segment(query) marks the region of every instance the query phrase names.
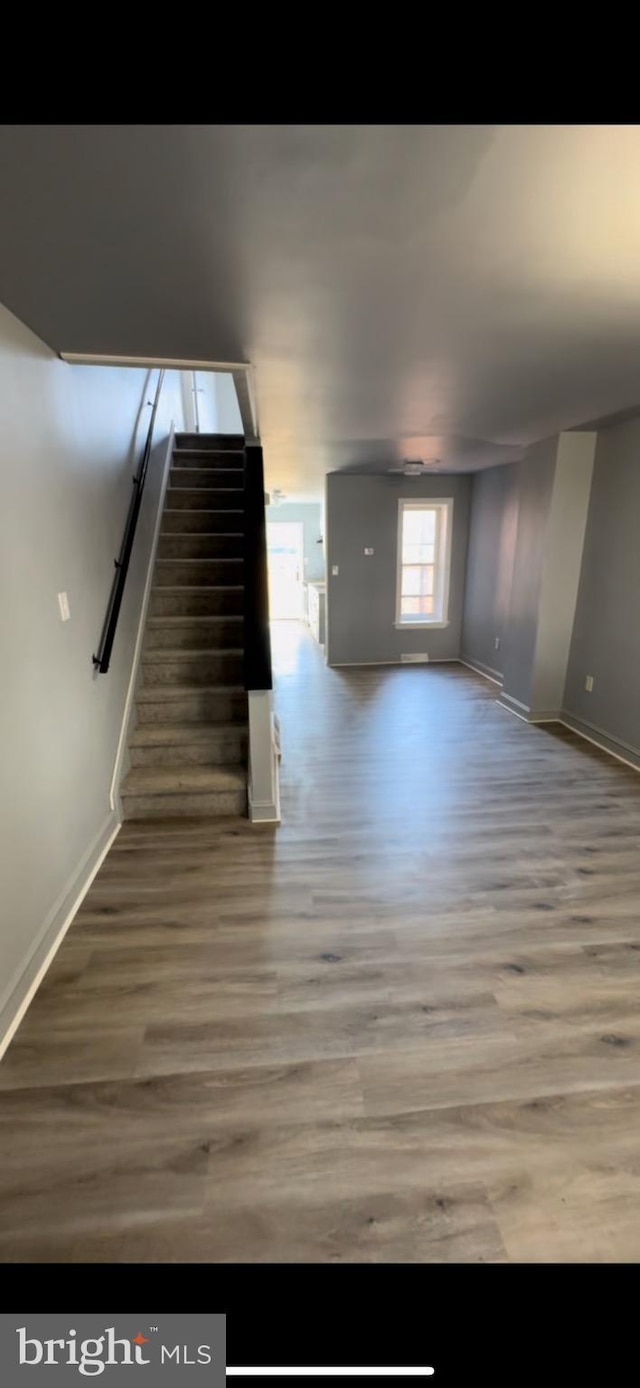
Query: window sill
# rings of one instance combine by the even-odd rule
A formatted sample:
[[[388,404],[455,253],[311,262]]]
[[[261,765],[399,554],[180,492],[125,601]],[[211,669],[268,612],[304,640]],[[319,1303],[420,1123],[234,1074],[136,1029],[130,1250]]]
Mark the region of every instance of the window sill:
[[[396,621],[394,625],[396,629],[404,631],[418,630],[441,629],[448,627],[450,620],[440,621],[432,620],[434,621],[426,621],[421,623]]]

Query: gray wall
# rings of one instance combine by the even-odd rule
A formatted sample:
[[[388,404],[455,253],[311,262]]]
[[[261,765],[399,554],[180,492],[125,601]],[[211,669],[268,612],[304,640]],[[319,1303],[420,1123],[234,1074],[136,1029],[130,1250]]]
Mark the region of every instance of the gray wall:
[[[213,382],[215,393],[216,417],[216,432],[224,434],[242,434],[244,430],[234,381],[232,374],[228,372],[216,372],[213,376]]]
[[[194,373],[197,392],[198,417],[200,432],[207,433],[243,434],[243,425],[233,376],[230,372],[186,371],[181,374],[183,412],[185,428],[192,432],[196,427],[194,392]]]
[[[518,517],[507,629],[504,645],[502,669],[505,689],[513,699],[528,708],[534,673],[539,604],[544,564],[546,528],[552,499],[558,438],[551,438],[531,447],[518,467]]]
[[[501,677],[508,617],[517,527],[519,464],[494,467],[475,474],[472,480],[471,505],[462,640],[462,658],[495,676]],[[495,648],[496,637],[500,643],[499,650]]]
[[[561,709],[573,625],[593,465],[595,436],[591,431],[560,434],[530,447],[521,462],[493,469],[474,478],[463,630],[463,658],[503,681],[503,696],[525,714],[537,717],[557,716]],[[501,644],[495,651],[496,636]]]
[[[538,718],[555,716],[561,712],[574,622],[592,479],[596,434],[590,431],[562,432],[558,438],[555,473],[550,510],[546,525],[544,562],[540,591],[534,673],[529,701],[532,714]]]
[[[323,580],[325,576],[324,555],[324,544],[316,543],[323,532],[322,508],[320,503],[304,503],[284,502],[276,506],[272,505],[266,508],[267,520],[271,522],[302,522],[304,537],[304,579],[309,580]]]
[[[427,652],[432,660],[455,659],[460,655],[460,646],[469,517],[470,479],[468,475],[441,475],[419,479],[388,475],[370,476],[331,472],[327,478],[326,525],[328,609],[327,660],[330,665],[399,662],[402,654]],[[399,498],[433,499],[453,497],[454,509],[448,627],[440,629],[400,630],[395,629],[398,507]],[[364,547],[374,547],[373,557],[365,556]],[[339,565],[339,577],[332,577],[331,567]]]
[[[149,386],[147,371],[67,366],[9,313],[0,307],[0,402],[2,466],[2,505],[0,509],[0,575],[3,599],[0,612],[2,765],[0,792],[0,1041],[12,1004],[37,968],[103,837],[115,823],[109,797],[159,489],[158,458],[151,472],[109,674],[95,676],[90,659],[98,643],[130,497],[132,472],[147,425]],[[157,438],[168,435],[171,420],[183,427],[177,374],[169,373],[157,424]],[[72,618],[64,624],[60,621],[57,593],[67,591]]]
[[[640,420],[635,420],[605,429],[598,434],[593,477],[576,612],[564,698],[564,711],[589,729],[640,755]],[[594,676],[593,693],[585,692],[585,676]]]

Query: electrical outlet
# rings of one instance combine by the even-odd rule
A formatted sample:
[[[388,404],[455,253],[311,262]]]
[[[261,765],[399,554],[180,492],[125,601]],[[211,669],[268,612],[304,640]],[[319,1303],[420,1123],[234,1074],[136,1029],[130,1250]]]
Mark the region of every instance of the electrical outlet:
[[[61,620],[64,622],[70,619],[70,611],[67,593],[66,592],[57,593]]]
[[[593,676],[587,675],[585,679],[585,688],[586,692],[592,692],[593,690],[594,681]]]
[[[494,647],[496,651],[500,649],[500,637],[496,636],[494,640]]]
[[[364,551],[365,556],[372,556],[374,555],[374,551],[373,547],[366,547],[365,546]]]
[[[332,566],[332,576],[338,577],[339,573],[339,567],[337,564]]]

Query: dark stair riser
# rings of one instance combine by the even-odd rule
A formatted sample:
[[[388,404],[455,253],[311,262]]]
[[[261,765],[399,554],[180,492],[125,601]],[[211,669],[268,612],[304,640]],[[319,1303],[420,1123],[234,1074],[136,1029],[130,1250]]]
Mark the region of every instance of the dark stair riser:
[[[221,489],[215,490],[208,488],[194,488],[186,485],[179,485],[168,488],[166,494],[166,506],[170,511],[183,510],[231,510],[238,511],[244,509],[244,494],[243,490]]]
[[[235,470],[241,479],[244,472],[244,458],[242,453],[228,451],[206,452],[199,450],[185,449],[180,451],[174,450],[172,461],[172,467],[179,469],[193,467],[205,469],[214,473],[220,470]]]
[[[207,451],[214,450],[226,451],[230,450],[244,452],[244,437],[240,435],[193,433],[179,432],[174,437],[174,447],[180,449],[184,448]]]
[[[243,648],[243,618],[221,618],[214,621],[196,620],[186,618],[182,621],[172,621],[166,625],[147,624],[144,645],[144,652],[163,649],[177,649],[214,651],[218,648]]]
[[[161,534],[159,542],[158,557],[162,559],[171,558],[176,559],[243,558],[243,536],[232,533],[226,534]]]
[[[244,534],[244,514],[243,510],[225,509],[212,511],[205,508],[199,509],[180,508],[176,510],[165,508],[162,520],[162,534],[186,533],[190,534],[203,533],[229,533]]]
[[[172,467],[170,473],[170,488],[182,488],[205,489],[214,496],[220,489],[238,491],[243,488],[243,471],[238,469],[214,470],[209,468],[177,467]]]
[[[169,656],[143,660],[142,665],[142,680],[145,687],[161,685],[215,685],[219,686],[236,685],[242,682],[243,674],[243,652],[204,652],[203,654],[173,659]]]
[[[171,698],[155,700],[151,697],[137,700],[137,713],[138,725],[181,723],[237,723],[246,724],[248,714],[247,707],[247,697],[244,692],[227,690],[200,690],[196,688]]]
[[[244,597],[243,589],[229,586],[196,588],[182,587],[175,589],[161,586],[154,589],[151,594],[149,616],[243,615]]]
[[[168,560],[162,559],[157,562],[154,574],[154,587],[174,586],[197,587],[236,585],[243,584],[244,561],[240,559],[206,560]]]

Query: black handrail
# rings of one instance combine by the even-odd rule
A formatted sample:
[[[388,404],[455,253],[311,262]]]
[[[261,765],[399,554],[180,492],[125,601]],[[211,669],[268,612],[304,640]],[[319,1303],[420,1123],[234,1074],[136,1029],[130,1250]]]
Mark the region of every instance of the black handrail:
[[[165,371],[160,369],[144,450],[138,471],[133,480],[133,490],[119,556],[115,561],[115,573],[97,655],[92,656],[93,663],[99,673],[104,673],[108,671],[136,530],[146,479],[156,417]]]
[[[247,444],[245,448],[244,489],[245,531],[244,562],[244,686],[247,691],[271,690],[272,686],[271,646],[270,639],[264,475],[262,447],[256,444]]]

